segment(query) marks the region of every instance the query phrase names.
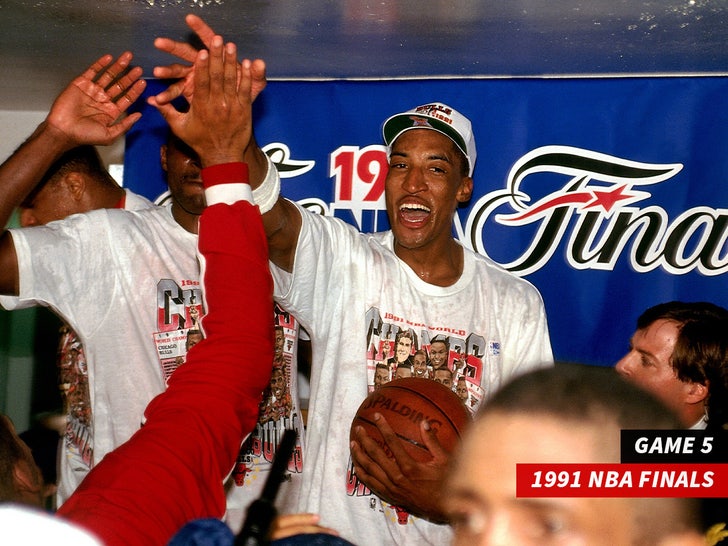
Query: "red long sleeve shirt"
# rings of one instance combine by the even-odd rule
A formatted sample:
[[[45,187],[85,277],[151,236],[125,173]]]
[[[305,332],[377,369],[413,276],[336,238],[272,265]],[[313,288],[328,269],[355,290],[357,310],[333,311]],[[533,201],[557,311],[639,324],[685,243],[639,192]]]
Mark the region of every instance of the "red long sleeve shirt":
[[[218,204],[207,207],[200,220],[199,249],[203,257],[202,277],[208,312],[202,321],[206,337],[189,351],[187,362],[172,374],[167,391],[152,400],[145,413],[146,423],[131,439],[108,455],[97,465],[67,502],[57,513],[91,531],[108,546],[165,545],[177,530],[193,518],[222,517],[225,509],[225,496],[222,484],[234,463],[242,441],[255,425],[261,394],[269,380],[273,358],[273,323],[272,282],[268,265],[267,243],[258,209],[245,200],[232,205]]]

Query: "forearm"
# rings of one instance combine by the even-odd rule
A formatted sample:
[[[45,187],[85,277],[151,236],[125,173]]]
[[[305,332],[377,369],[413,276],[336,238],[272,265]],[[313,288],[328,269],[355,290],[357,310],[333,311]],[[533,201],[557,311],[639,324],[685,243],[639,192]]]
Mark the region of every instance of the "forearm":
[[[208,313],[201,321],[206,337],[191,349],[186,363],[178,368],[170,379],[168,390],[151,402],[146,411],[147,423],[125,444],[106,457],[89,475],[78,490],[59,510],[59,514],[80,523],[101,537],[107,545],[126,544],[165,544],[176,531],[189,520],[204,517],[221,517],[226,507],[222,481],[232,467],[243,439],[255,426],[261,394],[269,380],[273,357],[273,319],[272,282],[268,268],[266,241],[257,209],[245,201],[230,205],[209,205],[201,217],[199,247],[204,258],[203,281]]]
[[[24,200],[42,178],[51,165],[74,145],[65,135],[45,120],[24,143],[0,166],[0,227],[6,228],[13,212]],[[7,230],[0,235],[0,295],[18,295],[19,288],[17,256],[12,238]]]
[[[302,220],[298,208],[292,203],[280,197],[280,178],[275,165],[260,149],[260,159],[265,163],[256,167],[262,174],[256,175],[261,178],[257,184],[252,184],[254,201],[258,205],[263,216],[263,225],[267,236],[270,256],[270,261],[283,270],[291,273]]]
[[[0,225],[6,226],[14,209],[19,206],[40,180],[51,165],[73,146],[66,136],[44,120],[34,132],[0,167]]]
[[[265,153],[259,147],[253,134],[248,145],[244,150],[243,161],[247,163],[249,171],[250,184],[253,189],[258,188],[265,179],[268,172],[268,159]]]

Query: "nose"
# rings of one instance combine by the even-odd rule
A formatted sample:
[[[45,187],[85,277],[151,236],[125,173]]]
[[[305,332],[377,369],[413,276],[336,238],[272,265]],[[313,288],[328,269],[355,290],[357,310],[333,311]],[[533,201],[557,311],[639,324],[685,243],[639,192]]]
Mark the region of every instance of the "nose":
[[[31,209],[27,208],[21,208],[19,211],[19,222],[22,227],[27,227],[31,226],[38,225],[38,222],[33,213]]]
[[[408,170],[403,182],[403,189],[409,193],[413,194],[423,190],[426,187],[425,178],[420,169],[412,167]]]
[[[514,523],[511,516],[494,514],[491,518],[486,527],[477,544],[480,546],[511,546],[514,544],[524,544],[524,537],[520,536],[516,528],[514,528]]]
[[[631,351],[626,354],[616,363],[615,368],[618,374],[624,377],[628,377],[632,375],[632,359],[631,357],[632,353]]]

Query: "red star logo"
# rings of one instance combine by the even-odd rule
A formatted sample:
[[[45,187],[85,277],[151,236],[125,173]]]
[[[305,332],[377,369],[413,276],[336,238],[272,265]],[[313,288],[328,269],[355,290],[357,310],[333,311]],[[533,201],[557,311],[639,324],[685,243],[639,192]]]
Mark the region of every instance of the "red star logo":
[[[613,206],[619,201],[632,198],[635,196],[631,194],[624,194],[623,191],[626,187],[626,185],[621,185],[609,191],[605,191],[591,190],[594,196],[593,200],[585,204],[582,208],[586,209],[601,206],[606,213],[610,212]]]

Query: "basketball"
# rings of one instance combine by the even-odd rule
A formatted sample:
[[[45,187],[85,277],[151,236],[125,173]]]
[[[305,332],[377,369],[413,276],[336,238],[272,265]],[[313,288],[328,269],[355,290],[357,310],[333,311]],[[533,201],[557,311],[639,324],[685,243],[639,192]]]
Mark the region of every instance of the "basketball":
[[[403,444],[408,454],[417,461],[424,462],[431,460],[432,456],[421,440],[420,424],[424,419],[430,424],[443,448],[451,454],[460,442],[462,434],[471,420],[470,414],[458,396],[447,387],[430,379],[409,377],[390,381],[368,395],[358,409],[351,425],[350,438],[355,439],[354,427],[362,426],[368,435],[373,439],[392,457],[390,452],[374,422],[374,414],[379,413],[385,418]]]

